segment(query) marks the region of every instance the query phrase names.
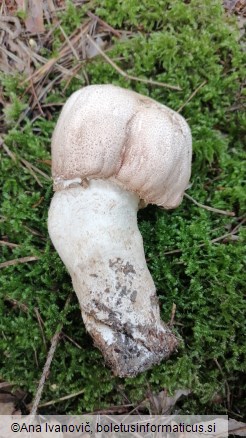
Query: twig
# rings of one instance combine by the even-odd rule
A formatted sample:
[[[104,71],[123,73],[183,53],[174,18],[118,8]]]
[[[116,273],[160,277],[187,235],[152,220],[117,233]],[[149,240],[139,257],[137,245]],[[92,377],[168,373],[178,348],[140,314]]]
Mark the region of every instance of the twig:
[[[45,115],[43,111],[38,98],[36,93],[32,80],[31,83],[31,90],[34,96],[36,103],[34,101],[34,107],[32,106],[33,109],[37,103],[37,105],[39,110],[39,111],[42,116],[46,116]]]
[[[19,64],[21,68],[24,68],[25,64],[24,61],[20,60],[18,56],[14,55],[14,54],[3,47],[1,47],[1,51],[8,57],[13,60],[16,64]]]
[[[48,402],[40,404],[39,404],[38,408],[49,406],[69,399],[77,396],[83,393],[84,393],[84,389],[75,393],[70,394],[66,396],[62,397],[58,399],[52,400]]]
[[[29,311],[28,307],[23,303],[21,303],[17,300],[8,296],[6,296],[5,299],[7,301],[14,305],[14,306],[18,306],[23,312],[28,313]]]
[[[230,237],[234,234],[236,234],[233,231],[232,232],[224,234],[224,235],[218,237],[213,239],[209,242],[214,243],[215,243],[219,241],[223,240],[228,237]],[[204,246],[204,244],[199,245],[202,246]]]
[[[119,39],[121,36],[121,34],[107,23],[97,16],[90,11],[87,11],[87,15],[91,18],[95,19],[97,22],[103,26],[108,30],[114,35],[118,37]]]
[[[41,197],[40,198],[37,202],[32,205],[32,208],[36,208],[37,207],[43,202],[44,198],[43,196]]]
[[[176,250],[171,250],[166,252],[165,251],[163,255],[169,255],[179,253],[183,251],[180,249],[174,249]]]
[[[3,268],[16,265],[23,263],[39,260],[40,257],[34,256],[26,256],[28,257],[24,257],[8,261],[1,263],[0,264],[0,269]]]
[[[15,39],[20,35],[21,31],[21,26],[20,22],[18,18],[11,15],[12,16],[5,16],[1,15],[0,20],[0,28],[7,32],[8,32],[11,37],[11,39]],[[11,23],[11,22],[15,24],[15,30],[13,33],[10,26],[9,23]],[[8,24],[3,24],[6,22]]]
[[[181,112],[181,111],[191,100],[198,92],[207,82],[207,80],[206,80],[200,84],[194,91],[186,101],[181,105],[177,111],[178,113]]]
[[[43,108],[57,106],[62,106],[64,105],[64,101],[63,103],[61,102],[52,102],[54,103],[50,103],[44,104],[42,106]]]
[[[21,85],[23,85],[27,82],[29,82],[33,79],[33,83],[39,82],[45,74],[47,74],[51,71],[54,66],[62,73],[67,75],[70,76],[71,74],[70,70],[57,63],[63,55],[61,55],[55,58],[52,58],[49,60],[42,66],[21,83]],[[31,85],[28,85],[25,91],[26,94],[31,87]],[[75,77],[81,81],[81,77],[76,75]]]
[[[43,88],[41,88],[41,92],[38,97],[40,101],[42,100],[44,96],[48,93],[49,90],[53,88],[54,84],[62,77],[62,74],[58,74],[60,75],[56,75],[56,76],[52,81],[48,81],[48,84]],[[35,117],[35,119],[31,121],[31,125],[36,119]],[[35,106],[35,105],[33,106],[32,104],[32,110]]]
[[[36,414],[42,394],[45,382],[47,378],[50,368],[54,355],[56,349],[60,338],[63,325],[61,322],[58,326],[57,330],[51,341],[51,345],[48,354],[42,373],[39,383],[37,391],[33,402],[32,407],[30,414],[31,415],[36,415]],[[67,308],[70,302],[72,295],[73,294],[70,294],[67,299],[64,307],[64,311]]]
[[[44,187],[43,186],[39,179],[33,170],[30,164],[31,163],[25,162],[27,163],[23,163],[27,169],[34,178],[40,187]],[[26,160],[21,159],[22,162]]]
[[[176,305],[174,302],[172,306],[171,318],[169,324],[169,326],[172,326],[174,324],[174,320],[176,311]]]
[[[66,41],[62,47],[58,56],[48,60],[45,58],[39,56],[41,55],[33,54],[39,61],[45,63],[20,84],[22,85],[28,82],[32,79],[34,83],[39,82],[45,74],[50,72],[54,66],[57,70],[66,75],[71,76],[71,71],[58,63],[60,59],[68,55],[69,50],[71,50],[70,45],[68,45]],[[90,20],[88,20],[81,26],[83,29],[80,28],[75,30],[70,36],[70,43],[75,44],[81,37],[81,32],[78,33],[79,29],[83,33],[87,32]],[[28,85],[25,91],[26,93],[30,89],[30,85]],[[76,75],[75,77],[80,80],[82,80],[80,76]]]
[[[238,230],[246,221],[246,217],[244,216],[243,216],[240,218],[237,219],[242,219],[240,223],[229,233],[231,234],[235,234]]]
[[[17,161],[16,156],[13,152],[10,151],[10,150],[5,144],[2,138],[0,136],[0,146],[2,146],[4,150],[11,159],[15,162]]]
[[[44,325],[43,321],[39,312],[37,308],[35,307],[34,309],[36,318],[38,322],[40,329],[44,345],[46,350],[47,350],[47,347],[44,333],[42,325]],[[8,296],[4,299],[12,304],[19,307],[23,312],[28,313],[29,313],[29,308],[23,303],[21,303],[17,300]]]
[[[80,58],[77,52],[71,42],[64,30],[62,26],[60,24],[59,27],[66,41],[75,57],[79,62],[80,60]]]
[[[159,86],[171,89],[180,91],[182,89],[178,86],[174,86],[166,83],[154,81],[150,79],[145,79],[134,76],[128,74],[115,64],[106,54],[99,46],[90,36],[91,35],[87,34],[87,38],[90,42],[97,50],[108,63],[122,76],[127,79],[157,86]]]
[[[49,372],[49,371],[54,354],[60,337],[60,332],[57,332],[53,337],[51,343],[51,345],[47,358],[38,387],[30,414],[31,415],[36,415],[36,414],[43,390],[44,385]]]
[[[22,158],[20,158],[20,160],[27,168],[31,168],[36,172],[43,176],[46,179],[50,181],[51,179],[51,177],[41,170],[28,161]]]
[[[196,200],[186,193],[184,193],[184,196],[188,199],[192,201],[197,206],[207,210],[210,211],[224,215],[229,216],[235,216],[235,213],[233,212],[226,211],[222,210],[212,207],[202,204],[196,201]]]
[[[215,358],[214,357],[214,361],[219,370],[221,374],[224,379],[226,388],[227,403],[227,407],[229,410],[230,406],[230,398],[231,398],[229,385],[226,379],[223,371],[217,359]]]
[[[2,146],[5,151],[10,158],[15,162],[17,162],[17,158],[19,159],[22,164],[23,165],[28,169],[31,174],[40,186],[43,187],[42,184],[39,179],[35,173],[35,172],[38,173],[48,180],[50,181],[51,179],[51,177],[28,161],[14,153],[6,146],[2,138],[0,136],[0,146]]]
[[[24,228],[30,232],[32,234],[36,236],[38,236],[43,240],[45,241],[47,239],[42,235],[43,234],[38,231],[25,225],[24,224]]]
[[[66,334],[63,332],[61,333],[63,337],[67,339],[78,348],[82,350],[82,348],[79,344]]]
[[[0,390],[4,388],[8,388],[12,386],[13,384],[6,382],[1,382],[0,385]]]
[[[96,415],[101,414],[99,415],[112,414],[118,414],[127,412],[128,410],[127,408],[135,406],[131,403],[128,404],[120,405],[110,407],[106,409],[99,409],[89,413],[87,414],[92,415]]]
[[[69,78],[68,78],[66,83],[64,87],[64,91],[65,91],[74,77],[76,77],[77,73],[82,67],[81,68],[81,63],[75,66],[75,67],[71,69],[71,74]]]
[[[239,228],[246,222],[246,218],[244,218],[236,227],[232,229],[232,231],[216,238],[210,240],[210,243],[215,243],[225,239],[225,238],[230,237],[238,232]],[[174,249],[176,250],[171,250],[163,253],[163,255],[168,255],[173,254],[180,253],[183,251],[180,249]],[[202,243],[197,246],[199,247],[201,247],[205,246],[205,243]]]
[[[11,248],[15,248],[20,246],[19,244],[15,244],[7,241],[1,240],[0,241],[0,245],[5,246],[7,246]]]
[[[43,325],[44,325],[42,318],[37,307],[34,308],[34,309],[36,316],[36,318],[38,322],[40,329],[43,341],[44,346],[47,351],[47,346],[45,337],[43,329]]]

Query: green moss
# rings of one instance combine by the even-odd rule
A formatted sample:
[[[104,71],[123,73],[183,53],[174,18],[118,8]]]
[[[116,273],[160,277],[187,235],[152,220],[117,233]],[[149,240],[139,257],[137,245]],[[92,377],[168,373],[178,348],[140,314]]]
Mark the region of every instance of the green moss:
[[[62,336],[56,351],[42,397],[43,402],[83,390],[81,395],[43,410],[44,412],[77,413],[129,402],[138,404],[150,390],[158,392],[164,388],[171,392],[179,388],[191,388],[192,394],[180,403],[180,413],[223,413],[225,409],[229,384],[232,412],[245,412],[245,383],[242,378],[246,371],[245,348],[246,323],[244,294],[245,288],[244,245],[245,231],[241,226],[234,240],[229,237],[213,242],[213,240],[230,232],[242,221],[245,199],[243,160],[245,156],[243,146],[245,135],[245,116],[235,108],[240,107],[243,72],[245,61],[238,39],[238,33],[232,19],[225,16],[220,2],[215,0],[182,2],[178,0],[121,1],[103,0],[95,3],[93,11],[113,27],[131,31],[134,35],[117,40],[108,54],[119,66],[132,75],[181,86],[182,90],[177,91],[125,79],[101,58],[92,59],[86,68],[91,83],[112,83],[136,90],[178,110],[200,84],[207,82],[184,107],[182,113],[191,126],[194,144],[192,186],[187,192],[198,201],[222,209],[235,212],[236,217],[223,216],[199,208],[186,198],[174,212],[166,212],[151,206],[139,212],[139,224],[144,240],[147,262],[158,290],[163,320],[170,321],[173,303],[177,305],[174,330],[183,339],[178,353],[167,361],[133,379],[116,379],[104,365],[100,352],[93,347],[91,339],[85,332],[75,294],[65,312],[64,307],[67,298],[72,291],[71,280],[50,241],[47,231],[47,214],[52,193],[51,182],[38,173],[39,183],[21,160],[27,160],[47,174],[50,170],[45,161],[50,159],[50,139],[58,114],[54,114],[52,121],[41,118],[30,124],[30,115],[16,129],[16,122],[27,104],[18,77],[1,76],[3,91],[11,105],[5,112],[9,129],[4,142],[16,156],[15,162],[1,149],[0,173],[2,196],[0,234],[18,247],[1,246],[1,262],[32,255],[39,257],[37,261],[4,268],[1,272],[0,295],[0,378],[12,382],[34,396],[52,338],[60,323],[64,324]],[[77,28],[89,6],[77,11],[70,1],[67,11],[60,17],[64,29],[68,35]],[[81,86],[77,79],[72,79],[65,92],[60,85],[49,94],[47,102],[59,102]],[[55,37],[53,53],[63,44],[59,30]],[[221,403],[214,403],[215,396],[220,396]]]

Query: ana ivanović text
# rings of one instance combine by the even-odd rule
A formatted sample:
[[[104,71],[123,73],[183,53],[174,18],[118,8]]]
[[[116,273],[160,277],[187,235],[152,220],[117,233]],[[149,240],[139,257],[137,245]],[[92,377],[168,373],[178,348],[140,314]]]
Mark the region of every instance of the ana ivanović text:
[[[133,424],[123,424],[121,423],[117,424],[109,422],[108,424],[102,424],[98,423],[92,424],[88,422],[76,424],[64,424],[52,422],[45,422],[41,424],[30,424],[25,422],[18,425],[18,432],[26,431],[27,432],[43,432],[47,433],[52,432],[62,432],[69,433],[78,432],[82,433],[87,432],[87,433],[98,432],[120,432],[124,433],[128,432],[148,432],[177,433],[192,432],[201,433],[208,432],[212,433],[216,431],[216,423],[212,422],[209,424],[186,424],[182,422],[174,424],[152,424],[149,422],[140,425],[137,421]],[[17,423],[14,424],[16,427]]]

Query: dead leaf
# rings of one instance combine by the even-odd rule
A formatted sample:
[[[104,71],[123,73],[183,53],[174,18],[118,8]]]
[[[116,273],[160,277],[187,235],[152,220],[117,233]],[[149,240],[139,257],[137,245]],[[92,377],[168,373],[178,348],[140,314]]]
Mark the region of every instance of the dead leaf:
[[[233,11],[234,10],[236,5],[238,1],[239,0],[224,0],[224,5],[225,9],[229,11]]]
[[[7,393],[2,392],[4,393],[0,393],[0,415],[7,415],[20,414],[20,411],[17,411],[15,407],[15,401],[16,401],[15,397],[11,394],[6,392]]]
[[[12,39],[15,39],[20,35],[21,31],[21,25],[19,20],[17,17],[9,16],[5,16],[1,15],[0,18],[0,29],[2,29],[9,34]]]
[[[4,403],[0,402],[0,415],[12,415],[14,411],[15,410],[14,405],[12,402],[6,403]]]
[[[246,423],[240,422],[237,421],[233,419],[229,419],[229,425],[228,429],[231,435],[232,434],[238,436],[246,436]]]
[[[52,163],[51,160],[46,159],[48,160],[43,159],[45,160],[38,160],[38,162],[46,164],[50,166],[51,166]]]
[[[18,7],[18,10],[25,10],[25,0],[15,0],[16,3]]]
[[[100,54],[100,53],[96,47],[89,42],[86,42],[85,51],[86,49],[86,57],[89,59],[94,57]],[[99,36],[95,38],[95,41],[97,45],[98,46],[102,49],[104,49],[107,43]]]
[[[162,391],[157,394],[153,394],[151,393],[148,398],[143,403],[143,405],[150,404],[151,413],[154,414],[158,415],[165,414],[169,413],[176,403],[183,395],[186,396],[190,394],[192,390],[186,389],[178,389],[180,390],[176,390],[173,396],[169,396],[168,397],[166,389]]]
[[[27,18],[23,21],[25,21],[26,30],[31,33],[36,33],[34,34],[43,33],[45,30],[44,26],[43,13],[43,0],[35,1],[37,0],[29,0],[27,10],[26,7],[25,2],[22,0],[16,0],[18,7],[19,10],[25,10],[23,11],[27,13]]]

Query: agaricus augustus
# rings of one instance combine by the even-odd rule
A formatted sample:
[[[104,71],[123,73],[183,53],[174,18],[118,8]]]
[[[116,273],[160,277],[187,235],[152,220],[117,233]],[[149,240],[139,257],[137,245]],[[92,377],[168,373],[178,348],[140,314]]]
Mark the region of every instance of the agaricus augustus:
[[[52,242],[71,275],[74,289],[78,297],[84,323],[95,344],[101,351],[107,363],[118,376],[134,376],[169,356],[178,344],[177,339],[161,320],[155,286],[146,264],[142,238],[137,226],[137,213],[140,205],[155,204],[166,209],[173,209],[179,205],[189,181],[191,169],[191,147],[192,143],[190,129],[182,116],[165,106],[147,97],[113,85],[92,85],[77,91],[68,99],[61,112],[52,138],[52,172],[55,193],[49,210],[48,227]]]

